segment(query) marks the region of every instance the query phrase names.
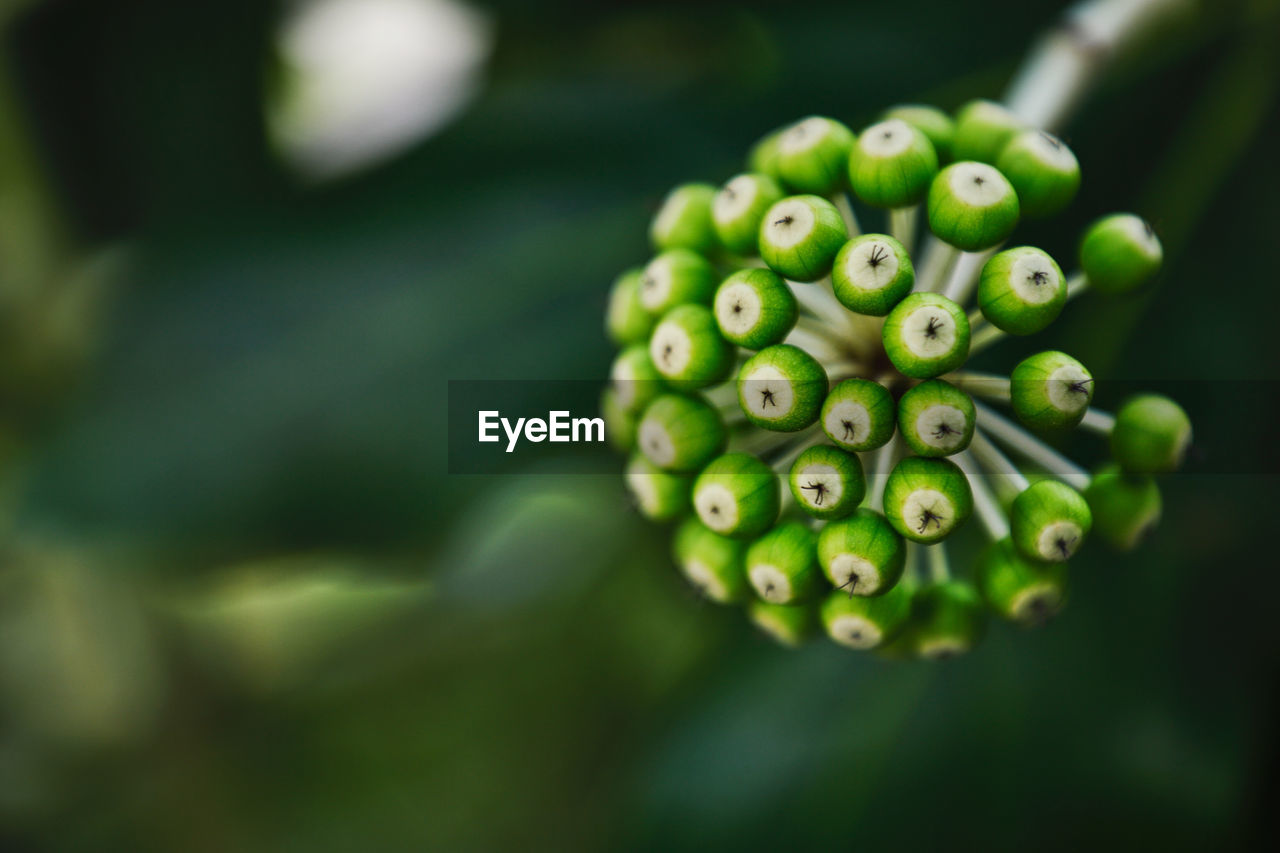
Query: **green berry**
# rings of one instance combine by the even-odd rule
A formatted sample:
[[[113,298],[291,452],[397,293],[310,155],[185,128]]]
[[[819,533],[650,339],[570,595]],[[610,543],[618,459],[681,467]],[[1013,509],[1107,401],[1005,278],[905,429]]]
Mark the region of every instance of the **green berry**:
[[[769,208],[760,225],[758,240],[760,256],[769,267],[786,278],[796,281],[816,281],[829,273],[836,254],[849,237],[846,226],[834,204],[816,195],[799,195],[783,199]]]
[[[907,296],[890,312],[883,328],[882,337],[886,354],[900,373],[913,378],[930,378],[954,370],[964,364],[969,352],[970,340],[970,326],[964,311],[953,301],[936,293],[916,292]]]
[[[644,308],[654,316],[660,316],[678,305],[689,303],[710,304],[717,285],[717,277],[714,267],[701,255],[686,249],[674,249],[658,254],[645,268],[640,279],[640,299]]]
[[[923,199],[938,168],[938,157],[928,136],[902,119],[887,119],[865,129],[850,149],[848,168],[850,186],[858,197],[871,206],[886,208],[900,208],[914,205]]]
[[[1158,486],[1153,478],[1147,475],[1125,473],[1115,465],[1107,465],[1092,478],[1084,495],[1091,509],[1096,533],[1108,544],[1114,548],[1125,551],[1132,550],[1158,525],[1162,511],[1162,500]]]
[[[1080,166],[1074,154],[1059,138],[1043,131],[1031,130],[1019,134],[1008,143],[998,157],[996,165],[1013,186],[1018,196],[1021,215],[1028,218],[1045,218],[1060,212],[1074,199],[1081,181]]]
[[[870,380],[854,378],[841,381],[832,389],[823,402],[819,418],[824,432],[838,446],[854,451],[874,450],[886,444],[893,437],[895,426],[895,405],[892,395],[884,386]]]
[[[1010,511],[1011,536],[1016,548],[1028,559],[1052,562],[1063,562],[1075,554],[1092,527],[1092,514],[1084,497],[1072,487],[1055,480],[1041,480],[1032,484],[1015,498]]]
[[[998,246],[1012,233],[1019,219],[1019,203],[1017,195],[1009,181],[992,166],[974,161],[960,161],[946,167],[933,179],[928,196],[928,217],[931,230],[940,240],[966,251],[975,252]]]
[[[748,616],[754,624],[780,644],[790,648],[799,646],[813,635],[816,629],[816,611],[812,605],[778,605],[757,599],[750,602],[747,607]]]
[[[735,176],[718,191],[712,205],[712,219],[716,233],[721,243],[730,251],[739,255],[750,257],[758,254],[758,241],[761,223],[770,207],[784,197],[785,193],[776,181],[767,175],[746,173]]]
[[[721,334],[713,311],[702,304],[686,304],[675,307],[666,313],[656,327],[649,342],[648,356],[657,372],[674,386],[685,389],[696,389],[719,383],[728,377],[734,367],[735,349]]]
[[[661,373],[657,370],[650,357],[648,348],[643,344],[636,344],[625,349],[615,358],[610,371],[610,384],[616,395],[616,403],[628,412],[639,413],[666,390]]]
[[[983,597],[991,608],[1003,618],[1026,625],[1042,624],[1062,609],[1067,599],[1068,577],[1066,564],[1032,561],[1021,555],[1008,538],[992,543],[980,559],[977,568],[978,585]]]
[[[792,465],[789,476],[789,486],[798,506],[808,514],[821,519],[841,518],[850,514],[857,508],[865,494],[866,487],[862,464],[856,455],[836,447],[825,445],[816,445],[805,450]]]
[[[1191,440],[1192,431],[1190,421],[1184,410],[1174,401],[1161,395],[1145,394],[1128,399],[1119,409],[1111,435],[1111,448],[1115,459],[1122,469],[1129,473],[1154,474],[1171,472],[1180,467]]]
[[[619,402],[617,392],[611,387],[606,387],[601,397],[600,410],[605,422],[605,437],[610,446],[620,453],[629,453],[635,448],[638,428],[638,418],[636,414],[628,410]]]
[[[736,537],[755,537],[772,526],[778,515],[780,498],[778,478],[769,466],[753,456],[743,453],[729,453],[715,459],[705,467],[695,480],[693,498],[695,511],[706,526],[720,535]]]
[[[783,129],[779,129],[771,132],[762,137],[753,145],[748,154],[747,162],[748,172],[767,176],[780,183],[782,177],[778,167],[778,145]]]
[[[875,316],[885,316],[905,297],[911,292],[915,282],[914,268],[908,253],[899,241],[889,236],[880,234],[864,234],[844,244],[836,255],[831,274],[835,296],[845,307],[856,313]]]
[[[745,559],[748,578],[758,597],[773,604],[795,604],[812,598],[824,586],[816,558],[816,535],[806,524],[796,521],[787,521],[779,524],[748,546]]]
[[[898,407],[898,428],[910,449],[918,455],[926,457],[939,457],[948,456],[966,449],[972,438],[976,420],[975,406],[968,394],[943,380],[933,379],[920,383],[903,394]]]
[[[830,118],[814,116],[798,122],[783,130],[777,140],[777,168],[785,185],[795,192],[829,195],[841,188],[844,183],[849,152],[855,140],[854,135],[846,126]]]
[[[789,344],[779,344],[762,349],[743,364],[738,377],[738,398],[743,412],[756,425],[769,430],[792,432],[803,429],[816,421],[828,389],[828,378],[821,365],[805,351]]]
[[[1024,126],[1021,121],[1003,106],[992,101],[979,99],[967,103],[957,112],[952,148],[952,153],[955,160],[972,160],[994,165],[1008,143],[1023,130]]]
[[[915,652],[921,657],[931,660],[940,660],[967,653],[982,639],[986,625],[986,616],[982,601],[976,588],[968,582],[952,580],[922,588],[914,596],[911,634]]]
[[[1098,220],[1089,227],[1081,243],[1079,255],[1080,265],[1090,286],[1102,293],[1115,295],[1131,291],[1149,281],[1160,269],[1163,259],[1163,250],[1158,237],[1146,221],[1133,214],[1114,214]]]
[[[722,283],[716,293],[714,303],[715,318],[722,335],[731,342],[748,349],[757,350],[781,342],[794,327],[798,316],[797,302],[791,288],[776,273],[766,269],[749,269],[733,273]]]
[[[947,113],[934,107],[925,105],[908,104],[894,107],[884,113],[883,118],[887,119],[894,118],[901,119],[922,132],[928,137],[940,162],[946,162],[952,160],[952,148],[955,131],[955,123]]]
[[[606,316],[606,330],[609,337],[616,345],[623,346],[647,341],[656,319],[645,308],[640,298],[642,269],[636,268],[625,272],[616,279],[610,291]]]
[[[1045,351],[1031,356],[1020,362],[1012,372],[1010,390],[1012,407],[1018,419],[1025,425],[1035,430],[1048,431],[1074,428],[1084,416],[1093,397],[1094,383],[1092,375],[1079,361],[1060,351]]]
[[[987,261],[982,270],[978,291],[978,302],[984,317],[994,326],[1010,334],[1028,335],[1042,330],[1057,318],[1067,301],[1067,282],[1058,264],[1044,251],[1031,247],[1018,247],[997,253]]]
[[[737,603],[747,600],[750,595],[750,588],[746,577],[744,564],[745,544],[717,535],[693,518],[688,518],[678,529],[673,540],[674,558],[684,576],[707,598],[718,603]]]
[[[885,517],[899,534],[914,541],[929,544],[942,540],[967,520],[973,509],[972,493],[966,475],[949,460],[908,457],[901,460],[890,474],[884,496]]]
[[[660,252],[672,249],[685,249],[704,254],[717,248],[719,243],[712,219],[712,203],[717,191],[715,187],[707,184],[693,183],[676,187],[667,196],[651,224],[650,235],[653,246]]]
[[[861,509],[849,518],[832,522],[823,527],[818,537],[818,559],[825,575],[834,587],[851,595],[868,596],[881,595],[896,585],[903,574],[906,549],[904,541],[883,516],[870,510]]]
[[[662,469],[670,471],[695,471],[720,452],[726,442],[726,429],[720,414],[705,401],[677,394],[666,394],[657,398],[645,410],[638,425],[637,441],[639,448],[649,460]]]
[[[850,596],[838,590],[830,593],[822,603],[820,613],[825,630],[832,640],[847,647],[860,650],[876,648],[892,640],[906,627],[912,608],[912,594],[906,585],[898,584],[883,595],[872,597]]]
[[[625,471],[626,483],[641,513],[651,520],[665,521],[677,518],[689,509],[692,481],[690,476],[663,471],[641,454],[637,453],[631,456]]]

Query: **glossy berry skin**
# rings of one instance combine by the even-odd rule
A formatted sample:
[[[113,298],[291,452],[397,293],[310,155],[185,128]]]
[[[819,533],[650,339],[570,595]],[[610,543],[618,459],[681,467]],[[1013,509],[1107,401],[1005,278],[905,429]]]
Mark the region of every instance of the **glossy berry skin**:
[[[757,255],[760,226],[768,209],[786,195],[775,179],[765,174],[744,173],[736,176],[726,183],[715,195],[711,208],[713,226],[720,243],[731,252],[746,257]]]
[[[729,453],[715,459],[704,468],[695,480],[693,491],[694,508],[702,523],[717,534],[737,538],[747,538],[759,536],[772,526],[777,518],[780,504],[779,479],[773,471],[756,457],[743,453]]]
[[[1027,357],[1012,370],[1010,388],[1011,404],[1018,419],[1027,426],[1038,431],[1050,432],[1073,428],[1082,420],[1092,400],[1095,386],[1092,375],[1079,361],[1061,351],[1047,351]]]
[[[849,152],[855,140],[854,134],[842,123],[826,117],[811,116],[781,131],[776,144],[776,167],[784,185],[792,191],[826,196],[842,189],[845,183]]]
[[[733,273],[719,286],[714,301],[715,318],[721,333],[728,341],[747,349],[758,350],[781,342],[795,325],[798,315],[797,302],[790,288],[780,276],[768,269],[747,269]]]
[[[754,424],[764,429],[786,432],[795,432],[809,426],[816,421],[828,390],[828,378],[820,363],[802,349],[788,344],[780,344],[761,350],[743,364],[738,375],[738,396],[741,409]]]
[[[773,604],[795,604],[812,599],[824,587],[816,556],[816,534],[804,523],[796,521],[783,521],[748,546],[745,561],[749,581],[760,599]]]
[[[838,590],[829,594],[821,605],[821,616],[824,628],[831,639],[837,643],[856,650],[867,650],[879,647],[892,640],[907,626],[912,606],[912,594],[904,584],[898,584],[881,596],[870,597],[850,596]]]
[[[973,497],[967,478],[955,464],[947,460],[907,457],[899,462],[890,475],[884,496],[885,517],[897,532],[907,539],[925,544],[941,541],[965,522],[972,513]]]
[[[1130,398],[1119,409],[1111,436],[1111,447],[1114,458],[1122,469],[1130,473],[1143,474],[1169,473],[1180,467],[1192,437],[1191,424],[1184,410],[1172,400],[1160,395],[1146,394]]]
[[[899,208],[911,206],[922,200],[939,168],[938,159],[931,142],[925,134],[901,119],[888,119],[868,127],[851,147],[848,164],[849,182],[855,194],[869,205],[882,208]]]
[[[833,289],[837,299],[849,310],[864,315],[885,316],[904,298],[910,293],[915,283],[915,270],[909,255],[900,242],[890,236],[881,234],[864,234],[845,243],[835,257],[831,274]]]
[[[818,537],[818,559],[824,573],[833,587],[850,595],[865,596],[882,595],[898,583],[903,573],[906,549],[903,539],[880,513],[860,508],[849,518],[832,522],[823,527]]]
[[[719,243],[711,216],[712,202],[718,190],[709,184],[692,183],[677,187],[668,194],[652,223],[650,231],[651,242],[658,251],[674,249],[685,249],[704,254],[716,249]]]
[[[953,301],[939,294],[916,292],[903,299],[889,314],[882,331],[882,339],[886,353],[895,367],[906,376],[921,379],[932,378],[956,369],[963,365],[968,356],[970,343],[970,326],[964,311]]]
[[[658,397],[646,408],[639,422],[637,434],[637,446],[651,462],[663,470],[681,472],[696,471],[721,451],[726,441],[726,430],[719,412],[703,400],[678,394],[669,393]]]
[[[920,383],[903,394],[898,406],[898,422],[899,432],[911,450],[921,457],[945,457],[967,449],[972,438],[976,422],[975,406],[968,394],[943,380],[933,379]]]
[[[880,448],[892,438],[895,428],[895,403],[891,394],[884,386],[867,379],[853,378],[839,382],[830,392],[822,404],[820,420],[824,432],[833,443],[847,450],[866,451]]]
[[[787,279],[803,282],[815,281],[830,273],[837,252],[848,240],[847,228],[834,204],[814,194],[788,197],[770,207],[761,222],[758,243],[760,256],[770,269]]]
[[[1029,335],[1043,330],[1058,317],[1067,301],[1067,281],[1058,264],[1045,252],[1037,248],[1024,246],[1003,251],[990,258],[983,267],[978,288],[978,300],[983,316],[995,327],[1013,335]]]
[[[1084,496],[1091,509],[1096,534],[1111,547],[1121,551],[1132,551],[1159,523],[1162,512],[1162,498],[1157,483],[1150,475],[1125,473],[1114,464],[1105,466],[1093,476]]]
[[[745,543],[719,536],[694,518],[689,518],[678,527],[673,540],[673,557],[682,574],[706,598],[716,603],[727,604],[741,603],[751,596],[750,586],[747,580],[744,561],[746,547]]]
[[[1059,612],[1066,603],[1068,590],[1068,576],[1066,563],[1049,563],[1029,560],[1018,551],[1007,537],[990,545],[979,560],[977,568],[978,587],[984,599],[992,610],[1005,619],[1028,626],[1042,625]]]
[[[932,182],[928,196],[929,227],[940,240],[965,251],[976,252],[995,247],[1007,239],[1017,225],[1020,210],[1017,194],[1007,179],[991,165],[971,161],[960,161],[952,164],[941,171]]]
[[[1022,122],[1000,104],[986,100],[974,100],[963,106],[957,113],[952,143],[952,152],[955,160],[972,160],[994,165],[1008,143],[1024,129]]]
[[[1017,496],[1010,511],[1011,538],[1020,553],[1029,559],[1050,562],[1064,562],[1074,555],[1090,532],[1092,525],[1092,514],[1084,497],[1073,488],[1055,480],[1041,480],[1032,484]]]
[[[807,514],[819,519],[831,519],[844,517],[855,511],[865,494],[866,488],[863,466],[855,454],[829,445],[816,445],[805,450],[792,465],[787,482],[797,505]]]
[[[1019,133],[1003,149],[996,162],[997,168],[1006,176],[1017,192],[1022,217],[1035,219],[1047,218],[1060,212],[1073,200],[1079,188],[1081,180],[1079,163],[1071,150],[1057,137],[1039,130]]]
[[[1103,294],[1118,295],[1135,290],[1150,280],[1159,270],[1163,261],[1163,249],[1154,231],[1146,221],[1132,214],[1115,214],[1101,219],[1092,224],[1083,237],[1079,252],[1080,265],[1091,288]]]

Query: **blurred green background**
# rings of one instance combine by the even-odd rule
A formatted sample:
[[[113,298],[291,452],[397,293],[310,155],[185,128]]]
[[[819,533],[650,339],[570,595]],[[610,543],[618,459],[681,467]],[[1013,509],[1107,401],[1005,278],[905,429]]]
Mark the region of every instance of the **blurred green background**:
[[[611,359],[601,320],[608,281],[646,256],[646,222],[670,184],[730,176],[754,138],[790,118],[824,112],[858,125],[892,102],[998,96],[1034,39],[1066,5],[1046,2],[720,3],[493,2],[468,8],[422,0],[436,15],[396,29],[411,48],[454,66],[423,65],[401,101],[375,78],[355,93],[346,137],[317,127],[291,26],[309,6],[245,0],[12,0],[0,4],[0,835],[5,850],[183,850],[851,848],[1219,849],[1263,846],[1277,827],[1277,563],[1270,540],[1277,489],[1276,226],[1280,221],[1280,5],[1274,0],[1204,0],[1180,26],[1115,68],[1065,133],[1084,165],[1085,187],[1069,213],[1020,237],[1069,258],[1081,226],[1099,213],[1132,208],[1157,223],[1169,261],[1158,289],[1114,304],[1082,299],[1035,345],[1068,348],[1101,376],[1173,392],[1193,415],[1198,447],[1189,472],[1167,479],[1164,528],[1134,556],[1091,547],[1075,567],[1073,605],[1044,631],[993,630],[979,653],[944,666],[882,662],[819,643],[793,654],[773,647],[738,614],[698,602],[670,567],[666,535],[630,513],[617,476],[519,471],[492,477],[446,476],[444,399],[449,378],[599,379]],[[388,100],[397,116],[438,107],[398,136],[359,110]],[[582,472],[622,468],[601,453],[575,458]],[[991,350],[988,366],[1008,368],[1020,351],[1013,343]],[[376,158],[365,145],[379,134],[407,143]],[[357,71],[382,51],[366,43],[354,56]]]

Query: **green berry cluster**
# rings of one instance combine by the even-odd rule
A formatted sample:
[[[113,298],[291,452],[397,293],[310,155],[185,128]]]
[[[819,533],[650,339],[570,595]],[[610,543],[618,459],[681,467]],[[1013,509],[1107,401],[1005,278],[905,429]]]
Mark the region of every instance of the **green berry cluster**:
[[[746,171],[721,185],[685,184],[668,194],[649,230],[656,255],[644,266],[624,272],[612,286],[606,330],[620,348],[602,404],[611,443],[630,456],[625,478],[639,510],[654,521],[675,523],[674,558],[687,580],[713,602],[744,605],[754,623],[783,644],[794,645],[820,630],[842,646],[936,659],[968,651],[981,637],[990,613],[1022,625],[1042,622],[1061,608],[1067,596],[1067,563],[1091,532],[1116,548],[1132,548],[1158,521],[1162,504],[1154,476],[1178,468],[1192,433],[1186,414],[1171,400],[1150,394],[1129,399],[1114,415],[1093,408],[1094,378],[1066,352],[1044,351],[1023,360],[1005,377],[965,370],[969,356],[1009,335],[1031,335],[1051,324],[1069,300],[1090,289],[1117,295],[1143,286],[1161,268],[1161,243],[1144,220],[1128,213],[1102,217],[1079,242],[1078,272],[1068,275],[1054,258],[1035,246],[1004,247],[1022,219],[1052,216],[1072,202],[1080,183],[1080,165],[1064,141],[1022,124],[999,104],[977,100],[952,116],[928,106],[898,106],[858,133],[833,118],[809,117],[767,135],[750,150]],[[1044,442],[1044,436],[1078,427],[1109,437],[1113,460],[1091,476]],[[945,543],[975,515],[990,542],[971,570],[953,571]],[[853,199],[885,211],[886,233],[863,233]]]

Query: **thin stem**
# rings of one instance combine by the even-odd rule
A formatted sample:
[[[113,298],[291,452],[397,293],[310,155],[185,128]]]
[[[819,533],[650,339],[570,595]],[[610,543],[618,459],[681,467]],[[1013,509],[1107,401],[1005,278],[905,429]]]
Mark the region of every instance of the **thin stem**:
[[[1007,403],[1011,398],[1011,380],[1007,377],[994,374],[972,371],[959,371],[942,377],[946,381],[974,396]]]
[[[890,233],[904,248],[909,256],[914,249],[920,205],[918,204],[910,207],[890,209]]]
[[[860,236],[862,232],[848,194],[843,191],[832,195],[832,200],[845,223],[850,238]]]
[[[784,339],[785,343],[801,348],[820,361],[826,363],[843,360],[847,357],[840,347],[837,339],[834,334],[817,332],[811,329],[797,326]]]
[[[909,540],[906,544],[906,548],[903,574],[903,578],[912,582],[919,582],[921,579],[920,574],[921,552],[922,546],[917,543]]]
[[[986,435],[979,430],[974,433],[969,449],[981,467],[985,469],[994,480],[998,491],[1002,492],[1008,500],[1014,498],[1029,486],[1028,480],[1022,473],[991,441]]]
[[[957,262],[942,291],[944,295],[963,307],[969,300],[980,279],[981,272],[988,260],[1000,250],[1001,245],[981,252],[965,252]]]
[[[1085,429],[1103,436],[1109,436],[1114,428],[1116,420],[1114,415],[1103,410],[1091,408],[1086,411],[1080,425]]]
[[[939,542],[924,548],[927,558],[930,579],[936,584],[946,583],[950,578],[950,567],[945,543]]]
[[[759,429],[751,425],[745,430],[731,435],[728,445],[728,449],[733,452],[739,452],[757,455],[767,455],[787,446],[795,439],[794,434],[776,432],[768,430]]]
[[[888,478],[894,464],[900,441],[899,436],[895,435],[890,441],[876,451],[870,475],[870,487],[864,502],[865,506],[878,512],[883,512],[883,500]]]
[[[1010,532],[1009,523],[995,496],[988,487],[975,461],[970,452],[966,451],[951,457],[966,475],[971,487],[976,512],[992,540],[999,541],[1009,536]]]
[[[984,318],[975,323],[971,323],[971,334],[969,355],[971,357],[995,344],[1006,336],[1005,332],[990,324]]]
[[[917,280],[916,291],[937,292],[947,280],[962,254],[962,250],[948,244],[935,239],[932,244],[933,248],[924,260],[923,271]]]
[[[1089,286],[1088,281],[1084,273],[1078,271],[1068,277],[1067,286],[1067,300],[1069,301],[1086,292]]]
[[[836,298],[829,283],[829,278],[811,283],[787,282],[801,308],[839,332],[851,329],[850,313]]]
[[[981,404],[975,404],[978,416],[978,425],[994,439],[1059,479],[1078,489],[1087,489],[1090,479],[1089,474],[1077,465],[1030,433]]]
[[[803,452],[822,442],[824,435],[819,428],[813,427],[795,435],[794,444],[772,461],[771,466],[785,477],[790,468]]]

